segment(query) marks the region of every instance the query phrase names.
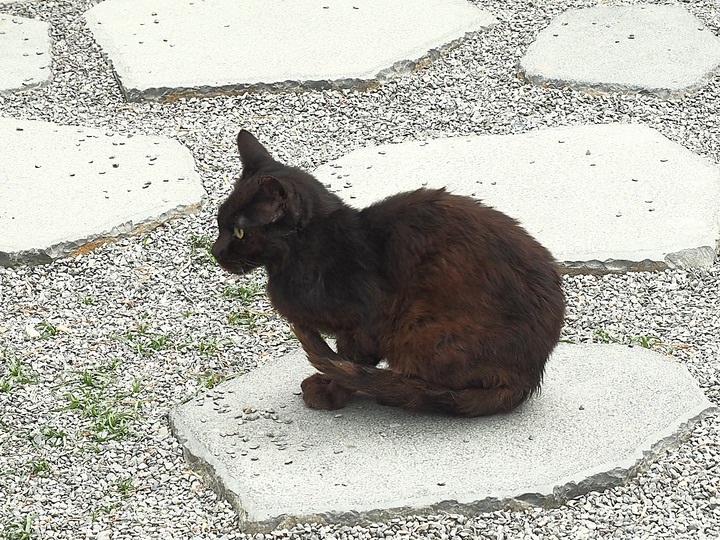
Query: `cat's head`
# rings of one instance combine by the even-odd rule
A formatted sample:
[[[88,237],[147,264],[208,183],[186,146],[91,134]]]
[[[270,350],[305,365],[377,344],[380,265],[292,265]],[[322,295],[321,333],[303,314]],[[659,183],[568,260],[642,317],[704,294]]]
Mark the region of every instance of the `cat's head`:
[[[281,256],[292,236],[297,234],[312,218],[326,207],[339,204],[339,200],[324,189],[320,183],[310,175],[298,169],[284,165],[275,160],[261,143],[249,132],[243,130],[238,134],[237,143],[243,169],[231,195],[220,206],[217,217],[219,233],[212,250],[214,256],[223,268],[233,273],[242,274],[275,261]]]

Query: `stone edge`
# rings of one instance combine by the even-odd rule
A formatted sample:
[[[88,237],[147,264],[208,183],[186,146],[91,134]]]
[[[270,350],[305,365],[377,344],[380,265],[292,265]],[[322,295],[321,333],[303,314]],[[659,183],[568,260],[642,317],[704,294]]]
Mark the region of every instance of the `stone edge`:
[[[42,80],[16,88],[10,88],[0,89],[0,95],[8,95],[17,92],[22,92],[47,87],[53,80],[53,69],[54,53],[53,55],[54,42],[50,33],[52,29],[52,25],[48,22],[42,20],[24,16],[17,16],[9,14],[0,14],[9,17],[17,17],[31,20],[35,22],[44,24],[46,28],[45,37],[46,52],[51,59],[47,67],[47,76]],[[0,5],[3,5],[3,1],[0,0]],[[21,3],[25,1],[27,0],[22,0]]]
[[[665,452],[679,445],[689,437],[694,426],[715,411],[716,407],[705,396],[704,403],[699,405],[665,429],[648,438],[626,459],[617,464],[614,468],[600,467],[581,472],[563,479],[556,485],[544,485],[531,488],[520,494],[500,494],[473,501],[447,500],[425,505],[347,512],[331,512],[296,516],[282,515],[262,521],[250,521],[240,495],[241,488],[236,481],[226,487],[221,479],[226,469],[178,424],[178,417],[183,415],[178,410],[184,403],[175,406],[169,411],[168,416],[171,431],[181,445],[184,457],[194,470],[199,473],[217,495],[227,500],[238,516],[240,530],[249,533],[266,533],[278,528],[290,528],[301,523],[312,522],[323,524],[333,523],[350,525],[363,524],[399,517],[425,513],[430,514],[441,512],[473,514],[503,510],[516,510],[532,507],[557,507],[572,499],[593,491],[603,490],[617,486],[647,469],[652,462]]]
[[[158,101],[173,101],[185,98],[201,97],[228,96],[252,92],[281,92],[313,90],[350,89],[364,90],[376,88],[382,83],[405,76],[425,68],[467,40],[491,29],[498,24],[498,20],[488,12],[481,10],[488,20],[483,28],[465,32],[463,36],[431,49],[423,55],[415,59],[398,61],[377,73],[374,78],[367,79],[359,78],[349,78],[337,80],[311,80],[301,81],[289,80],[270,83],[257,83],[216,86],[203,86],[179,89],[166,87],[145,89],[127,88],[122,84],[122,78],[117,72],[112,61],[103,48],[98,44],[102,56],[109,66],[123,96],[127,102]],[[87,17],[83,15],[85,25],[93,35],[93,39],[97,42]]]
[[[0,251],[0,267],[14,267],[24,265],[32,266],[50,263],[57,259],[68,257],[75,257],[90,252],[104,244],[114,242],[124,238],[152,230],[169,221],[198,212],[202,205],[202,200],[196,203],[186,204],[181,204],[169,210],[158,216],[139,223],[130,221],[114,226],[111,230],[86,237],[86,238],[59,243],[48,247],[9,253]]]
[[[617,93],[624,95],[636,94],[647,95],[654,95],[663,99],[681,99],[692,93],[699,91],[710,83],[716,76],[720,75],[720,65],[696,79],[693,84],[680,88],[644,87],[636,85],[625,85],[617,83],[594,83],[583,81],[571,81],[548,77],[537,74],[528,74],[521,61],[517,65],[517,75],[520,80],[542,87],[550,87],[560,89],[568,88],[583,92],[592,96],[599,96]]]
[[[670,253],[665,256],[663,261],[657,261],[646,259],[637,261],[608,259],[604,261],[593,260],[583,261],[562,261],[557,263],[561,273],[570,275],[589,274],[602,274],[632,272],[650,272],[663,271],[667,269],[673,269],[708,268],[712,266],[720,253],[720,239],[718,239],[715,248],[708,246],[684,249],[678,252]]]

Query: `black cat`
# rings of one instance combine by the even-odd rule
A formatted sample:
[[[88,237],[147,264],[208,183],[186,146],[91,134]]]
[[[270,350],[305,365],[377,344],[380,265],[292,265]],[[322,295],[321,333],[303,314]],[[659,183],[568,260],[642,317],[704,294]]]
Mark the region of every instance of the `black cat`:
[[[380,403],[412,409],[438,410],[466,416],[485,415],[512,410],[539,388],[546,360],[556,345],[563,322],[565,301],[552,255],[511,218],[475,200],[438,190],[423,189],[397,194],[359,211],[350,207],[309,174],[277,162],[251,134],[242,130],[236,138],[244,170],[229,198],[220,207],[218,215],[219,234],[212,251],[222,268],[241,275],[263,265],[268,271],[268,294],[277,311],[290,321],[311,362],[320,372],[301,382],[306,405],[330,410],[343,407],[358,390],[375,396]],[[318,332],[336,335],[337,354],[327,345]],[[374,367],[384,358],[389,369]]]

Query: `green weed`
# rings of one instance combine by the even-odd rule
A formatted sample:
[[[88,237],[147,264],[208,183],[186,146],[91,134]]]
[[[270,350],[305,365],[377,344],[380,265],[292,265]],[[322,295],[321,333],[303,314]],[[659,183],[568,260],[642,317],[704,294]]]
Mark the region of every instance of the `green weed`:
[[[55,446],[62,446],[65,442],[67,435],[62,429],[55,428],[54,426],[44,426],[40,432],[45,439],[48,444]]]
[[[620,339],[614,336],[606,330],[602,329],[599,329],[594,332],[594,335],[592,341],[596,343],[608,343],[606,344],[615,343],[613,344],[621,343]]]
[[[232,325],[239,326],[244,326],[251,330],[256,329],[259,319],[259,313],[246,308],[242,308],[239,310],[235,310],[230,312],[227,317],[228,322]]]
[[[120,502],[113,502],[115,503],[101,505],[95,509],[90,513],[91,521],[94,522],[103,514],[109,514],[111,513],[120,506]]]
[[[204,264],[217,265],[217,262],[211,252],[213,244],[213,242],[208,235],[203,234],[201,235],[191,235],[189,238],[189,242],[191,249],[191,255],[194,261]]]
[[[226,286],[222,293],[224,297],[238,299],[244,302],[248,302],[257,297],[263,295],[263,291],[261,286],[253,282],[248,282],[250,283]]]
[[[42,321],[39,325],[40,339],[47,339],[56,335],[59,331],[57,327],[51,323],[47,321]]]
[[[197,341],[197,348],[199,353],[204,354],[213,354],[218,352],[225,346],[232,343],[228,339],[219,340],[213,337],[207,337]]]
[[[597,329],[594,334],[592,341],[596,343],[602,343],[623,344],[631,346],[639,345],[644,348],[650,349],[663,344],[658,336],[650,335],[639,335],[619,337],[613,335],[609,332],[603,329]]]
[[[127,478],[120,479],[115,482],[115,488],[121,496],[125,499],[129,497],[134,490],[133,481],[132,477],[125,477]]]
[[[41,459],[32,460],[27,463],[29,467],[31,472],[37,476],[45,477],[49,475],[50,471],[50,466],[46,459],[40,458]]]
[[[113,338],[126,343],[132,347],[135,352],[144,356],[149,356],[155,352],[172,348],[173,346],[170,339],[165,335],[151,331],[147,325],[143,324],[138,324],[122,335],[115,335]]]
[[[112,387],[115,382],[116,378],[113,372],[119,365],[119,359],[112,359],[108,365],[92,369],[86,369],[77,373],[77,377],[64,384],[67,389],[62,396],[67,405],[62,409],[76,411],[84,418],[89,420],[84,433],[91,441],[99,443],[124,437],[129,433],[129,425],[137,416],[137,403],[124,401],[131,394],[127,392],[113,392]],[[141,388],[139,382],[135,380],[132,386],[132,391],[136,393]]]
[[[82,417],[90,420],[86,434],[90,436],[95,442],[103,442],[121,438],[128,434],[130,424],[136,417],[135,410],[122,405],[115,400],[106,398],[103,391],[96,388],[90,389],[79,389],[73,392],[68,392],[63,396],[67,403],[65,410],[77,410]]]
[[[36,516],[32,514],[27,514],[23,517],[21,517],[15,521],[9,521],[4,523],[0,535],[3,540],[30,540],[36,536],[33,527],[33,522]]]
[[[660,344],[661,344],[661,340],[656,336],[648,335],[640,335],[636,336],[630,336],[628,339],[629,344],[637,344],[644,348],[650,349]]]
[[[12,357],[8,358],[8,354],[6,350],[2,350],[2,361],[7,365],[5,374],[0,377],[0,392],[9,392],[16,384],[29,384],[37,382],[36,374],[25,364],[17,357]]]

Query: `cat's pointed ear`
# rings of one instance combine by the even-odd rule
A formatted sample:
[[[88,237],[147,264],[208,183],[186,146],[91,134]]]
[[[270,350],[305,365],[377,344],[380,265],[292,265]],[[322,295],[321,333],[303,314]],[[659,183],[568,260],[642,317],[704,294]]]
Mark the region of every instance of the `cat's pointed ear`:
[[[274,223],[284,216],[287,208],[288,192],[276,178],[270,175],[261,175],[255,180],[258,184],[258,199],[260,202],[259,208],[262,208],[263,221],[267,223]]]
[[[237,140],[238,149],[244,170],[250,173],[256,172],[267,162],[272,161],[272,157],[263,145],[249,132],[243,129],[238,133]]]

